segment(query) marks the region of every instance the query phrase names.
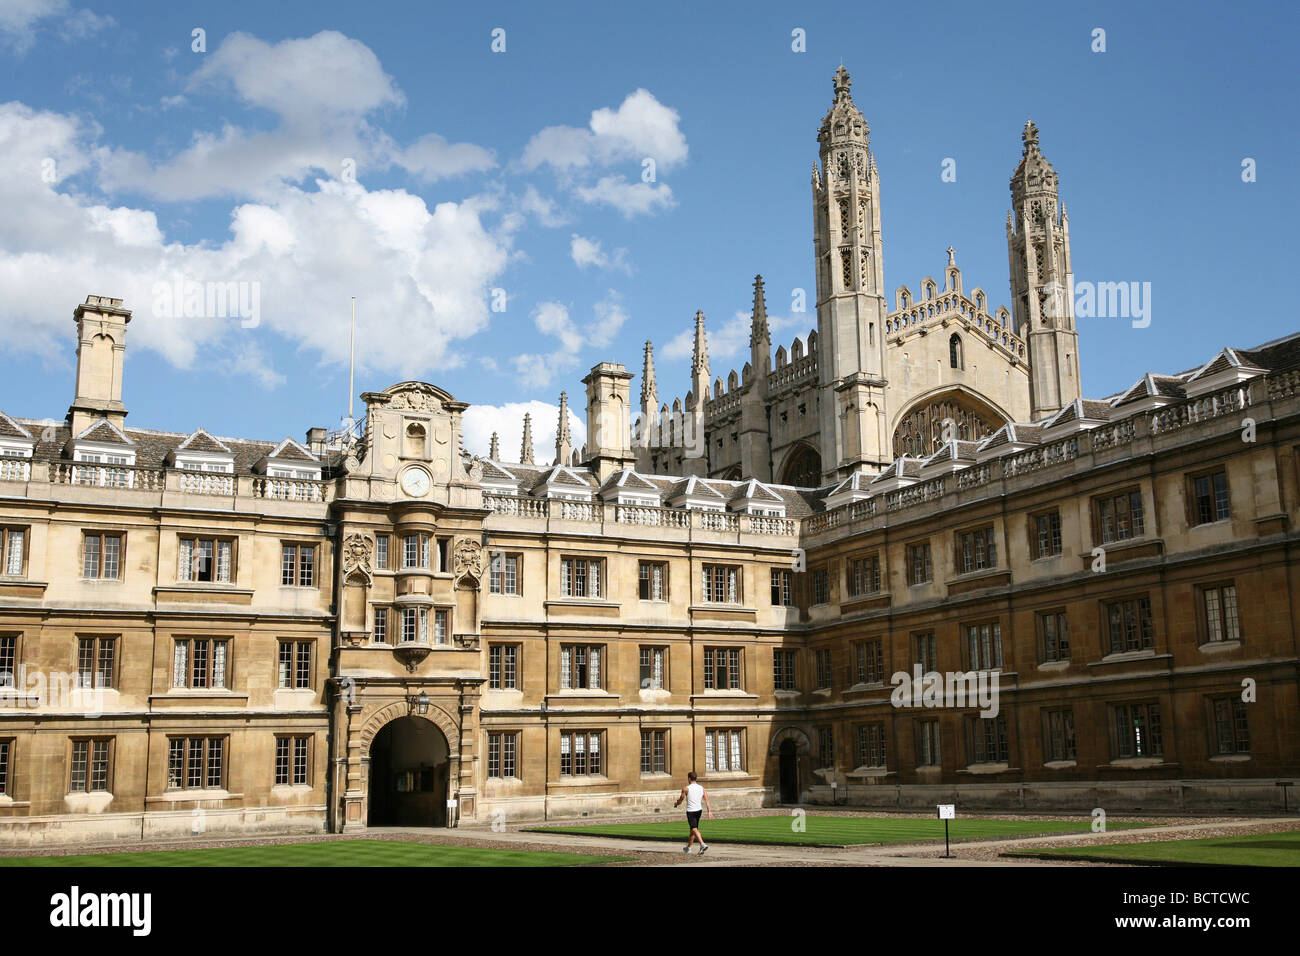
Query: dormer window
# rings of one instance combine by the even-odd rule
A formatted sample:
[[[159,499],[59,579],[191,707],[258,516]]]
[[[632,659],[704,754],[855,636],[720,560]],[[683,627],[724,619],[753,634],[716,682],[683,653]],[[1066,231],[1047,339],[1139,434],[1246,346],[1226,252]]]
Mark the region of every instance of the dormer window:
[[[30,464],[36,439],[27,428],[0,412],[0,480],[10,480],[27,481],[30,476]]]
[[[290,438],[286,438],[256,466],[255,471],[265,469],[265,474],[273,479],[308,480],[317,481],[321,479],[321,465],[319,460],[300,444]],[[271,497],[294,497],[294,494],[280,493],[285,489],[278,489]]]
[[[136,464],[136,451],[134,445],[123,432],[104,418],[93,424],[76,437],[71,444],[73,461],[79,463],[73,469],[73,484],[125,488],[133,486],[134,473],[130,468]]]

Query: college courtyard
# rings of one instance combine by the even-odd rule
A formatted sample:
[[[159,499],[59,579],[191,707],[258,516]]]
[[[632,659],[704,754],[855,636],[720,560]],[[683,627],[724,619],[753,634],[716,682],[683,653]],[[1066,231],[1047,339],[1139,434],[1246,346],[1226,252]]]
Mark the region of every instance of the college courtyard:
[[[189,840],[37,849],[0,853],[0,868],[241,867],[669,867],[1013,867],[1217,866],[1300,867],[1300,819],[1292,817],[1128,817],[1107,821],[1100,831],[1092,816],[1000,815],[953,819],[945,846],[944,822],[924,813],[865,816],[856,811],[794,808],[721,814],[700,824],[709,841],[707,853],[682,853],[687,826],[681,819],[642,818],[560,821],[542,826],[470,827],[437,830],[398,827],[372,828],[361,837],[338,835],[226,840],[194,834]]]

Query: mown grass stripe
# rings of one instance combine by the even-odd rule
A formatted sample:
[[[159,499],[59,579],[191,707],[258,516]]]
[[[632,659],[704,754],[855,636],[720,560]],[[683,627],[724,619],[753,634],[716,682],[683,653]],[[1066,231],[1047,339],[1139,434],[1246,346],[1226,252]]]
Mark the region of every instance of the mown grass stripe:
[[[1027,857],[1046,859],[1075,859],[1095,862],[1148,865],[1231,866],[1300,866],[1300,829],[1270,833],[1137,843],[1127,843],[1014,851],[1009,851],[1002,856]]]
[[[0,866],[27,867],[470,867],[528,867],[575,866],[625,861],[633,858],[616,856],[447,846],[399,841],[350,840],[289,844],[32,857],[0,857]]]
[[[933,819],[824,816],[805,816],[801,819],[783,815],[709,820],[701,821],[701,831],[708,842],[840,847],[846,846],[941,841],[945,838],[943,823]],[[1081,817],[1077,820],[1039,821],[966,818],[951,821],[949,833],[952,840],[964,840],[1090,832],[1092,817]],[[530,828],[530,832],[575,834],[637,839],[686,841],[689,832],[684,820],[620,824],[595,824]],[[1148,822],[1108,822],[1108,830],[1149,826]],[[802,822],[803,831],[795,829],[795,822]]]

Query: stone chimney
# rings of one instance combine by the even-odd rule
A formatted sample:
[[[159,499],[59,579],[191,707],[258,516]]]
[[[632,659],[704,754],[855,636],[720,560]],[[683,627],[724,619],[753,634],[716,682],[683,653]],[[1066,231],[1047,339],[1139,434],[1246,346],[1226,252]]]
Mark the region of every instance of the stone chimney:
[[[122,403],[122,381],[126,328],[132,317],[131,311],[122,307],[122,300],[90,294],[73,312],[78,331],[77,362],[75,396],[68,412],[68,420],[74,437],[97,420],[106,418],[119,428],[123,427],[127,411]]]
[[[622,364],[602,363],[593,367],[583,381],[587,388],[587,431],[586,462],[602,481],[610,474],[623,468],[635,466],[635,456],[631,447],[630,420],[630,381],[633,377]]]

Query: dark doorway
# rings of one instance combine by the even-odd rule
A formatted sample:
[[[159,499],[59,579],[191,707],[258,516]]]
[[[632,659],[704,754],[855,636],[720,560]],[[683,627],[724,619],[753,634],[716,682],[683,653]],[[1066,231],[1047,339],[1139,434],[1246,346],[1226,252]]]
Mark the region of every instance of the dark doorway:
[[[443,827],[447,825],[447,809],[449,770],[447,741],[441,731],[431,722],[419,717],[412,716],[393,720],[378,732],[371,743],[369,769],[369,801],[368,826]]]
[[[779,767],[780,799],[783,804],[793,804],[798,802],[799,793],[798,778],[798,756],[795,741],[787,739],[781,743],[779,754]]]

